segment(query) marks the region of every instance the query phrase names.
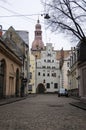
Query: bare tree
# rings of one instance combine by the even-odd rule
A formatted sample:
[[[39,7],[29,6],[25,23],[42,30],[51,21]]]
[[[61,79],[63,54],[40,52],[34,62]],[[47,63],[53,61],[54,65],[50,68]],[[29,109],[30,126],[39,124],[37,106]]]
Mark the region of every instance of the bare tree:
[[[47,0],[47,2],[45,2],[44,6],[46,6],[46,10],[48,14],[49,12],[50,18],[47,23],[49,27],[50,27],[53,32],[61,31],[62,32],[66,32],[68,34],[72,34],[70,35],[75,36],[79,39],[77,40],[83,40],[83,42],[86,38],[85,34],[86,18],[86,0]]]

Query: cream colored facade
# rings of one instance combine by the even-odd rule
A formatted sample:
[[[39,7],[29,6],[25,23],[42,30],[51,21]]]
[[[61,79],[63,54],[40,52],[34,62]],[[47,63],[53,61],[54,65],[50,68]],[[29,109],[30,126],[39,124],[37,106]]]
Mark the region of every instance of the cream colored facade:
[[[36,79],[35,81],[36,75],[35,77],[36,67],[35,56],[34,55],[30,53],[29,57],[30,55],[30,79],[28,87],[28,92],[31,93],[36,93]]]
[[[7,31],[6,30],[3,36],[4,40],[6,43],[15,54],[20,58],[21,58],[22,64],[21,74],[22,82],[22,92],[23,94],[21,95],[27,95],[28,93],[28,86],[29,76],[28,78],[29,72],[29,68],[28,70],[29,66],[29,57],[28,59],[29,51],[29,45],[28,32],[24,31],[16,31],[12,26],[10,27],[9,28]]]
[[[75,48],[71,48],[70,62],[70,67],[68,71],[68,82],[70,94],[73,96],[79,96],[79,87],[80,85],[78,77],[79,77],[79,74],[77,62],[77,53]]]
[[[6,46],[5,45],[3,41],[1,39],[0,41],[0,80],[1,78],[0,83],[0,98],[14,96],[20,96],[21,90],[21,81],[20,76],[21,68],[22,64],[20,59],[19,59],[17,55],[16,55]],[[2,68],[3,66],[3,70]]]
[[[66,50],[68,51],[62,49],[60,53],[61,56],[60,61],[60,78],[59,76],[60,80],[60,88],[64,88],[68,90],[69,88],[68,82],[68,78],[67,71],[69,70],[70,66],[70,50]]]
[[[82,99],[85,101],[86,104],[86,61],[84,62],[83,63],[79,65],[79,73],[78,77],[79,85],[79,95],[81,98]]]
[[[79,86],[78,73],[77,63],[75,63],[70,70],[68,74],[68,82],[69,88],[71,95],[76,96],[78,96],[79,92]]]
[[[37,69],[36,74],[36,83],[37,93],[57,93],[59,88],[59,77],[58,79],[59,75],[59,61],[55,58],[57,58],[56,56],[56,52],[53,47],[52,44],[53,43],[46,43],[46,49],[42,51],[41,52],[41,58],[36,61],[37,62],[36,71]]]
[[[60,87],[67,89],[69,89],[68,82],[67,72],[69,68],[69,56],[65,58],[64,57],[64,61],[61,71],[61,77],[62,79]]]

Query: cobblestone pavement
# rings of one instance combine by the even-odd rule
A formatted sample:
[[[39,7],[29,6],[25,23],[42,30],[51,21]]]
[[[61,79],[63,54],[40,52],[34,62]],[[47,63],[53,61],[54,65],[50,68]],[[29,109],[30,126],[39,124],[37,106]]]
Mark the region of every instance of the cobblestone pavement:
[[[76,100],[68,97],[69,98],[63,97],[58,97],[57,95],[49,94],[51,95],[46,94],[44,95],[38,95],[34,97],[28,98],[24,100],[18,101],[20,102],[15,102],[11,104],[7,104],[3,106],[0,106],[0,130],[86,130],[86,111],[70,105],[69,103],[72,102],[76,102]]]

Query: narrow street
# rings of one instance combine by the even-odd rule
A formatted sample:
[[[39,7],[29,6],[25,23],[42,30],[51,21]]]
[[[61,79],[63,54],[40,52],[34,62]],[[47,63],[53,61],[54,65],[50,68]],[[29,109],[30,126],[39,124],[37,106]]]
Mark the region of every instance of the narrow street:
[[[86,111],[73,106],[68,103],[73,102],[77,101],[76,100],[68,97],[69,98],[63,97],[58,97],[57,95],[53,94],[46,94],[42,95],[41,94],[37,95],[32,97],[32,96],[24,100],[18,101],[13,103],[0,106],[0,130],[86,130]]]

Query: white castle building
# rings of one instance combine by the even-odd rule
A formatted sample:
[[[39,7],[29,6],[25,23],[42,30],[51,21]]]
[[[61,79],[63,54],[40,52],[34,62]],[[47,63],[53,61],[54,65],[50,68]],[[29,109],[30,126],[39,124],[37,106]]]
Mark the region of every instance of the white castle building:
[[[57,51],[52,47],[52,43],[47,43],[45,47],[43,40],[42,42],[42,34],[41,25],[39,20],[37,20],[37,24],[35,26],[34,37],[34,41],[33,39],[31,50],[31,54],[34,55],[35,59],[35,71],[34,69],[35,75],[35,79],[36,80],[32,79],[36,82],[34,82],[36,93],[53,93],[58,92],[59,88],[64,87],[62,88],[67,88],[67,76],[66,71],[67,73],[67,66],[66,68],[67,63],[66,63],[63,68],[63,62],[62,64],[60,68],[60,61],[62,58],[62,62],[64,57],[65,58],[66,55],[69,55],[69,51],[62,51],[64,52],[57,50]],[[64,75],[63,76],[64,69],[65,71]],[[64,85],[63,82],[63,81],[65,81]],[[33,73],[31,74],[33,75]],[[33,76],[31,77],[33,78]],[[66,75],[66,79],[65,77]]]
[[[53,92],[58,92],[59,84],[59,78],[58,80],[59,74],[59,62],[60,61],[56,60],[56,52],[54,51],[51,43],[47,43],[45,50],[41,51],[41,58],[36,60],[36,89],[38,93],[42,93],[46,92],[44,93]]]

